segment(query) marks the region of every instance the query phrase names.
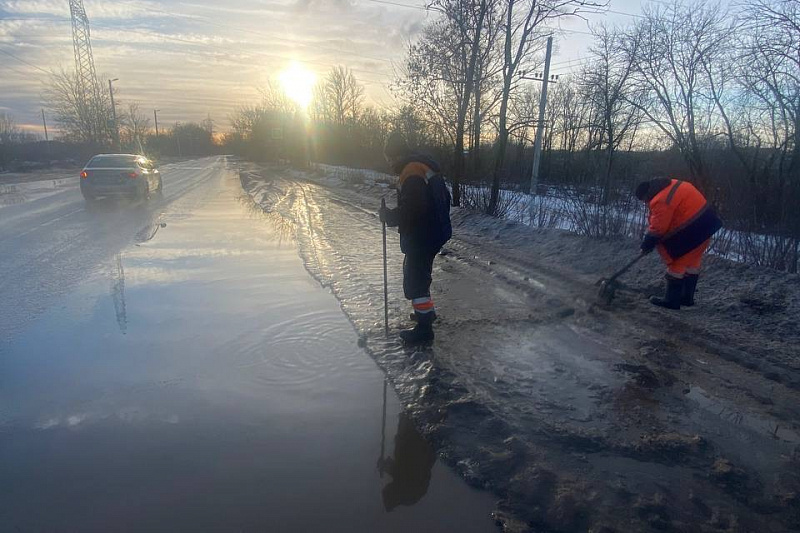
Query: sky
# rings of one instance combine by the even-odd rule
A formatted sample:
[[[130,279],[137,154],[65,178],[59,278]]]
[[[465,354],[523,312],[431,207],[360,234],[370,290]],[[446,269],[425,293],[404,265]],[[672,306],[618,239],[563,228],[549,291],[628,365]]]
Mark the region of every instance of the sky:
[[[257,101],[257,89],[297,62],[320,79],[335,65],[347,65],[365,86],[368,104],[390,107],[395,100],[388,86],[409,42],[415,40],[426,21],[435,16],[424,8],[424,0],[83,0],[91,28],[91,41],[98,75],[119,79],[115,84],[118,106],[135,100],[146,113],[158,108],[159,125],[168,127],[178,121],[199,121],[211,116],[219,132],[228,129],[228,117],[237,106]],[[74,61],[68,0],[0,0],[0,111],[12,115],[21,128],[41,134],[42,93],[51,70],[74,69]],[[604,12],[563,20],[554,49],[552,73],[561,75],[579,67],[590,43],[589,24],[602,23],[628,25],[642,11],[642,5],[654,0],[611,0]]]

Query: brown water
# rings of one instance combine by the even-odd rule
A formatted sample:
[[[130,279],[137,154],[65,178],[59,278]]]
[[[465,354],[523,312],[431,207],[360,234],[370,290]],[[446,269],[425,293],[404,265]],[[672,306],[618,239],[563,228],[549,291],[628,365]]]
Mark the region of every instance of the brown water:
[[[168,224],[154,233],[147,228],[129,228],[144,238],[87,273],[84,279],[0,349],[0,531],[492,531],[492,497],[468,487],[438,459],[402,412],[390,385],[385,391],[383,374],[357,345],[357,336],[333,297],[307,274],[293,244],[235,200],[240,193],[237,177],[218,164],[211,179],[166,206],[158,219]]]

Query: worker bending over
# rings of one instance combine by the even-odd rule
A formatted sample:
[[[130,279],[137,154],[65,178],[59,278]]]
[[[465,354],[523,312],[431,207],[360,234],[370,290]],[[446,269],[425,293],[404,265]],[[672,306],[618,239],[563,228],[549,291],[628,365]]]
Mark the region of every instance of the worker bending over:
[[[649,228],[641,244],[642,251],[648,253],[657,248],[667,267],[666,279],[667,284],[665,297],[651,297],[650,301],[655,305],[676,310],[682,306],[692,306],[699,277],[702,258],[709,245],[710,238],[722,227],[722,223],[701,192],[690,183],[676,179],[657,178],[640,183],[636,189],[636,197],[649,204]]]

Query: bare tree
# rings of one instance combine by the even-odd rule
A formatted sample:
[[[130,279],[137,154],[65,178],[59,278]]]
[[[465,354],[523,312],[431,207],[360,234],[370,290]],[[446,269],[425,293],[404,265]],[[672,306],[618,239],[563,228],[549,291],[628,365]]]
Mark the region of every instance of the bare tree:
[[[592,107],[589,148],[604,153],[603,173],[599,177],[603,192],[602,203],[606,204],[611,190],[615,155],[620,146],[627,140],[629,145],[643,119],[642,108],[644,104],[642,94],[630,81],[633,74],[633,61],[638,52],[636,42],[629,44],[632,48],[626,53],[622,46],[622,32],[610,30],[601,24],[593,30],[595,41],[589,53],[590,60],[580,75],[581,95]]]
[[[472,175],[473,179],[478,179],[481,171],[481,151],[483,124],[497,106],[501,98],[502,93],[501,77],[503,61],[503,56],[501,47],[502,27],[498,19],[502,18],[503,14],[500,9],[501,4],[497,2],[487,14],[488,18],[485,24],[485,30],[482,35],[483,42],[476,67],[474,87],[473,86],[474,97],[472,106],[471,145],[470,149],[471,157]]]
[[[0,169],[5,170],[11,158],[11,154],[12,150],[11,145],[19,141],[21,137],[21,132],[12,116],[4,112],[0,114]]]
[[[17,142],[21,136],[21,132],[14,118],[10,115],[4,112],[0,113],[0,144],[5,145]]]
[[[337,66],[332,68],[327,77],[315,88],[314,101],[314,112],[317,118],[342,126],[355,123],[358,119],[363,107],[364,95],[364,87],[357,80],[352,70],[344,66]]]
[[[680,1],[666,6],[644,7],[645,17],[638,21],[622,40],[622,44],[633,71],[631,79],[635,87],[634,94],[644,94],[646,98],[626,99],[629,103],[641,110],[651,124],[657,128],[680,152],[686,163],[691,177],[703,188],[709,188],[710,184],[703,152],[703,142],[719,129],[713,102],[708,97],[710,82],[707,72],[709,66],[723,61],[733,26],[726,21],[727,14],[718,5],[702,0],[690,5],[683,5]]]
[[[502,90],[498,115],[498,133],[495,148],[496,152],[493,173],[491,196],[488,208],[489,214],[494,214],[499,196],[500,182],[509,134],[507,119],[509,101],[512,91],[516,89],[520,67],[531,60],[531,55],[542,43],[542,38],[550,31],[545,27],[545,23],[567,16],[578,15],[582,7],[589,6],[598,7],[605,4],[593,3],[582,0],[503,0],[504,21],[503,26],[503,49]]]
[[[464,139],[467,115],[477,79],[476,73],[481,55],[481,46],[484,41],[483,36],[485,26],[495,9],[498,0],[433,0],[428,7],[438,10],[444,15],[445,23],[449,29],[448,34],[456,38],[444,44],[450,46],[451,62],[456,62],[459,68],[453,69],[456,78],[450,80],[456,101],[455,135],[452,178],[453,184],[453,205],[460,206],[460,184],[463,177],[465,165],[464,150]]]
[[[746,182],[729,189],[729,204],[747,204],[749,208],[743,213],[733,213],[740,220],[745,219],[745,228],[768,232],[748,245],[747,255],[758,257],[758,261],[797,273],[800,256],[800,220],[796,207],[800,194],[800,11],[796,2],[759,0],[744,5],[743,30],[738,33],[737,50],[729,62],[703,65],[711,82],[711,94],[724,123],[729,148],[740,163],[745,173]]]
[[[80,80],[75,72],[62,71],[51,73],[50,81],[44,92],[43,98],[46,106],[54,116],[64,138],[68,140],[88,144],[96,147],[112,145],[114,137],[114,125],[112,119],[110,97],[107,92],[102,91],[95,97],[86,102]]]
[[[447,140],[447,144],[453,147],[456,143],[457,129],[457,119],[459,108],[459,98],[463,97],[463,62],[459,61],[457,55],[453,50],[453,43],[458,41],[459,37],[456,29],[445,19],[437,19],[425,26],[418,41],[409,46],[406,59],[400,67],[394,88],[406,105],[417,111],[414,115],[416,120],[423,120],[430,127],[435,129]]]
[[[446,136],[441,127],[439,122],[431,120],[429,116],[425,113],[423,108],[409,104],[406,104],[390,112],[387,118],[388,125],[393,129],[401,131],[411,146],[420,146],[441,145],[445,144]]]
[[[288,95],[286,91],[272,80],[267,80],[265,84],[257,88],[260,100],[258,105],[263,108],[290,114],[296,113],[298,109],[298,104]]]
[[[150,116],[142,111],[138,102],[130,102],[120,118],[121,130],[121,137],[122,145],[140,153],[144,153],[143,141],[150,128]]]

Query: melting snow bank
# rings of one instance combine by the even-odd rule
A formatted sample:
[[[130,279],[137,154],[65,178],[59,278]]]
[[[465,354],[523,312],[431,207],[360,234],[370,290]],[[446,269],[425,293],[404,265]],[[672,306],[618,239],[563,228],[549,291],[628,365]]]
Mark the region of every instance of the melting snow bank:
[[[435,265],[433,292],[441,318],[436,323],[437,341],[431,349],[406,350],[395,341],[396,330],[408,323],[409,309],[401,294],[402,260],[394,231],[389,233],[390,339],[384,337],[380,225],[375,212],[381,197],[393,198],[387,178],[318,168],[310,172],[248,167],[240,173],[243,187],[260,207],[293,233],[309,273],[333,291],[376,362],[388,373],[399,395],[437,451],[469,481],[499,495],[497,518],[509,531],[787,531],[800,525],[800,364],[798,360],[798,278],[716,260],[710,262],[695,309],[675,314],[649,307],[643,297],[659,288],[661,268],[656,257],[649,257],[630,274],[612,309],[596,306],[594,282],[637,252],[633,241],[595,241],[555,230],[538,230],[458,210],[454,211],[455,236]]]
[[[78,182],[76,178],[55,178],[50,179],[20,183],[3,183],[0,180],[0,208],[4,207],[28,202],[60,193],[64,191],[77,188]]]

